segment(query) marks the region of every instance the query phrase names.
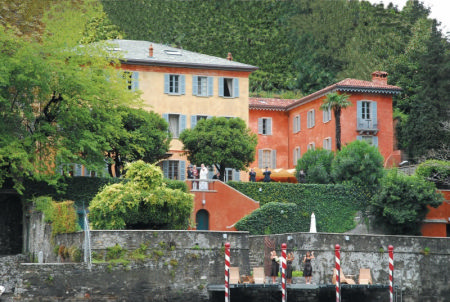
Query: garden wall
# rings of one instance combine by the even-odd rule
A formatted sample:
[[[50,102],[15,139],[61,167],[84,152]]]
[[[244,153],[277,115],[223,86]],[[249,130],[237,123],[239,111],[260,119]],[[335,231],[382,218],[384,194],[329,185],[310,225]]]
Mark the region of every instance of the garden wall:
[[[208,285],[224,284],[224,242],[231,242],[231,266],[239,266],[242,274],[249,274],[252,267],[268,264],[267,251],[274,245],[280,255],[280,244],[286,242],[289,250],[295,253],[295,267],[301,268],[299,261],[307,250],[314,250],[316,258],[313,262],[314,274],[313,283],[319,285],[330,284],[334,265],[334,249],[336,244],[341,245],[341,265],[345,274],[357,274],[360,268],[371,268],[374,284],[388,285],[388,245],[394,245],[395,284],[402,289],[403,301],[408,302],[447,301],[450,296],[449,276],[450,238],[362,235],[318,233],[299,233],[264,236],[249,236],[244,232],[172,231],[91,231],[91,247],[98,258],[106,257],[106,249],[117,244],[131,252],[145,245],[146,259],[136,256],[135,261],[116,263],[93,264],[90,270],[86,264],[66,262],[59,264],[53,247],[62,245],[83,249],[84,233],[58,235],[53,240],[49,234],[50,230],[36,217],[33,236],[37,238],[49,238],[45,244],[29,244],[30,255],[37,255],[42,250],[44,264],[36,263],[38,257],[34,257],[34,263],[23,263],[24,259],[16,259],[20,264],[11,264],[12,260],[8,258],[7,264],[0,264],[1,279],[7,291],[1,298],[1,302],[20,301],[127,301],[215,301],[215,297],[224,297],[219,293],[208,292]],[[370,301],[382,301],[388,298],[387,292]],[[315,301],[314,295],[320,296],[319,292],[310,291],[310,301]]]

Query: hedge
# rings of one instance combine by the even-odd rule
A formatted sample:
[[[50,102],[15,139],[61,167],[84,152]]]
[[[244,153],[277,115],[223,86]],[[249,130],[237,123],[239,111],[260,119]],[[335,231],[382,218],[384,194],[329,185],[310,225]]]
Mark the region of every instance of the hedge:
[[[260,202],[261,208],[246,216],[235,225],[236,229],[248,231],[252,234],[263,234],[283,232],[309,232],[311,212],[315,212],[317,232],[332,232],[341,233],[355,228],[354,216],[359,211],[365,212],[371,195],[363,190],[353,186],[344,185],[318,184],[263,183],[228,182],[229,185],[253,199]]]

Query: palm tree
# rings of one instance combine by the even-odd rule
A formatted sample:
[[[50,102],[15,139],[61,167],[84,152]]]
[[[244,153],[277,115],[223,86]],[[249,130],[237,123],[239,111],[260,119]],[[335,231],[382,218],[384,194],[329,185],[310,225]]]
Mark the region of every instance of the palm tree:
[[[336,144],[336,148],[339,152],[341,149],[341,125],[340,121],[341,113],[342,109],[345,109],[353,104],[348,100],[349,95],[345,94],[340,94],[336,92],[328,93],[326,97],[323,101],[323,103],[320,107],[321,110],[327,110],[332,109],[336,120],[336,131],[335,135]]]

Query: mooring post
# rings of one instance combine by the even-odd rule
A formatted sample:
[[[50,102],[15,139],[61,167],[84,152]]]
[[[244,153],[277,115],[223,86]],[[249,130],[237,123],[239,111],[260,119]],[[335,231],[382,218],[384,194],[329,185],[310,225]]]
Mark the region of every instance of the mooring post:
[[[287,247],[286,243],[283,243],[281,246],[281,250],[282,272],[281,276],[282,278],[282,302],[286,302],[287,297],[286,284],[286,270],[287,266],[286,255],[286,251]]]
[[[394,247],[391,245],[388,246],[389,256],[389,284],[390,298],[390,302],[392,302],[394,301],[393,282],[394,276],[393,278],[394,268],[393,255]]]
[[[225,244],[225,302],[230,302],[230,296],[229,283],[229,279],[230,257],[230,243],[228,242],[226,243]]]
[[[335,260],[336,278],[336,302],[340,302],[341,301],[341,297],[340,288],[341,290],[340,283],[340,246],[341,245],[337,244],[335,246]]]

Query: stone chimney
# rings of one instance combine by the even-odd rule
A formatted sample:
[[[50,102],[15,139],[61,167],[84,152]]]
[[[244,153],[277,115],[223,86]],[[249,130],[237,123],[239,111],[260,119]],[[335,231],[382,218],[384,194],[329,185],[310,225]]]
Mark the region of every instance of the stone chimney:
[[[227,58],[227,60],[232,61],[233,59],[231,52],[229,52]]]
[[[149,48],[149,57],[153,57],[153,48],[152,43]]]
[[[371,74],[372,76],[372,82],[376,84],[382,84],[387,85],[388,73],[383,71],[376,71]]]

